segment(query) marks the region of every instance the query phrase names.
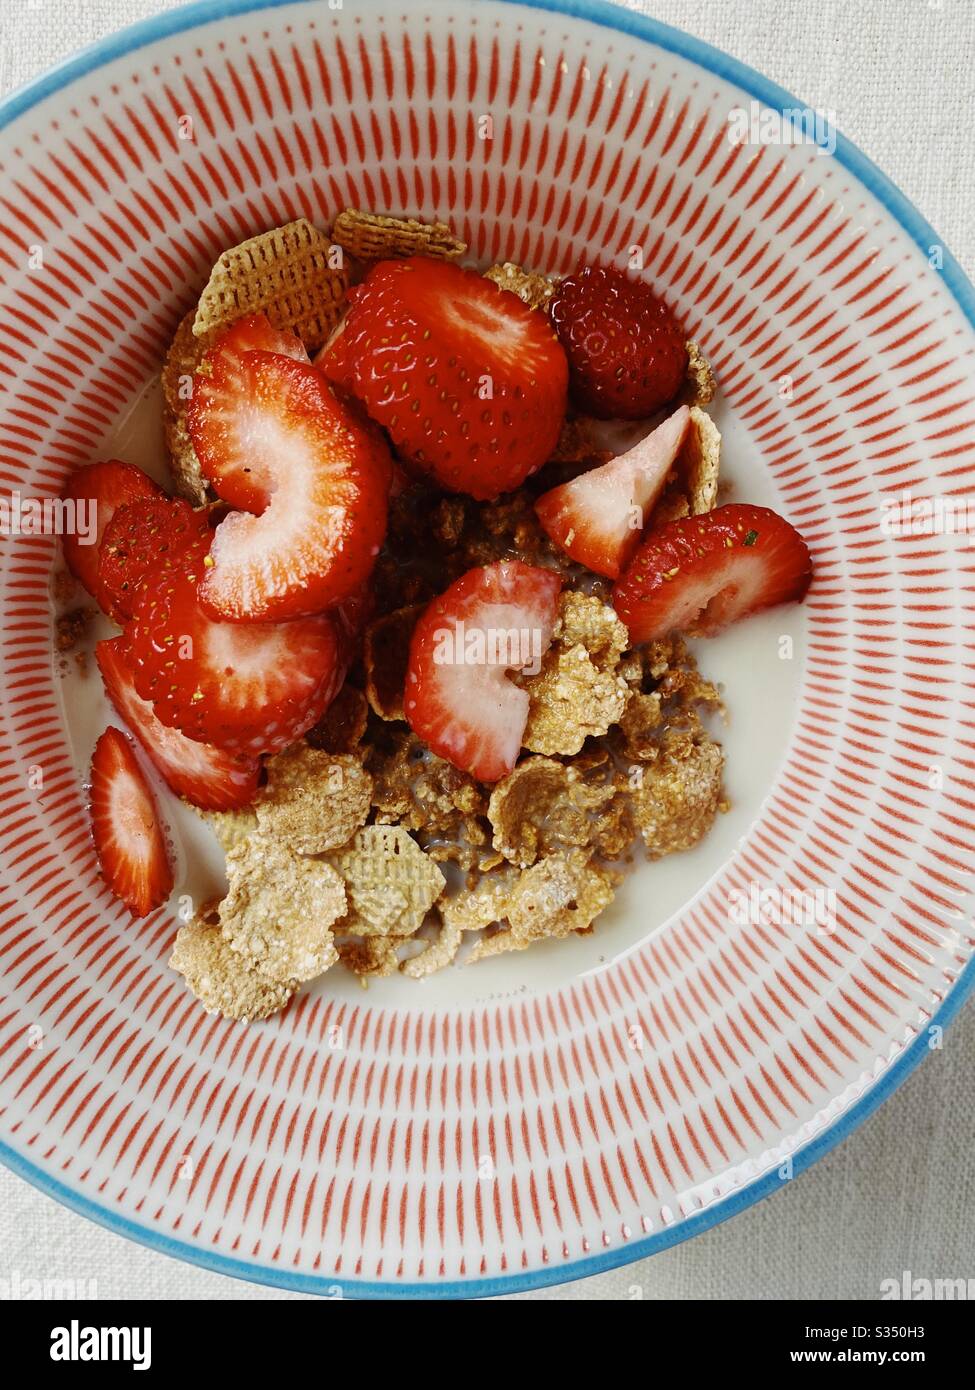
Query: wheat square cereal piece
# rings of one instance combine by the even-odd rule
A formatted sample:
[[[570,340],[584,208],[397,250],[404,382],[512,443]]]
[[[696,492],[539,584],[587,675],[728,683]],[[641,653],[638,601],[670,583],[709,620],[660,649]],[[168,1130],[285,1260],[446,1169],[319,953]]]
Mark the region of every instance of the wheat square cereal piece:
[[[247,314],[263,312],[275,328],[295,330],[309,351],[316,351],[329,337],[344,313],[348,274],[344,265],[337,265],[333,242],[304,218],[299,219],[257,235],[223,252],[214,266],[198,304],[192,327],[194,336],[210,338],[237,319]]]
[[[189,988],[209,1013],[216,1013],[230,1019],[248,1021],[263,1019],[284,1008],[297,988],[297,980],[275,980],[261,971],[251,960],[234,951],[222,936],[215,904],[208,904],[193,919],[178,930],[169,966],[183,976]]]
[[[514,293],[531,308],[545,309],[556,289],[559,280],[539,273],[527,271],[514,262],[504,262],[493,266],[484,273],[485,277],[491,280],[503,289]]]
[[[692,847],[710,828],[722,801],[723,750],[702,729],[676,735],[669,745],[664,743],[656,760],[640,764],[640,776],[630,785],[635,817],[650,858],[654,859]]]
[[[331,928],[346,913],[346,893],[343,881],[330,865],[295,854],[289,847],[259,834],[228,852],[226,864],[230,888],[219,909],[222,936],[231,949],[251,961],[263,974],[276,981],[309,980],[323,973],[338,959]]]
[[[587,932],[596,917],[613,899],[615,892],[613,875],[593,863],[586,851],[577,849],[548,856],[522,872],[506,903],[508,929],[480,939],[471,953],[469,963],[511,950],[521,950],[541,939],[565,937],[574,932]]]
[[[527,868],[539,857],[568,846],[590,845],[598,832],[598,815],[616,795],[613,785],[588,785],[572,767],[547,757],[529,757],[497,783],[490,798],[488,813],[494,832],[493,845],[508,861]]]
[[[374,825],[359,830],[350,845],[332,858],[347,885],[351,909],[342,926],[343,932],[367,936],[372,934],[410,936],[420,928],[427,913],[440,896],[445,886],[444,875],[435,862],[424,852],[406,829],[400,826]]]
[[[195,505],[203,505],[211,495],[190,437],[186,422],[186,409],[192,387],[192,378],[211,339],[211,335],[194,336],[193,325],[196,314],[195,308],[182,319],[166,357],[162,373],[164,433],[170,471],[177,491]]]
[[[688,359],[684,397],[688,405],[703,407],[711,402],[716,393],[717,383],[712,369],[698,344],[689,340],[686,344]]]
[[[332,701],[322,718],[305,735],[306,742],[311,746],[332,754],[352,753],[360,744],[365,733],[368,719],[368,702],[363,691],[347,682]]]
[[[332,754],[300,743],[269,759],[266,765],[267,783],[256,804],[257,821],[262,834],[275,838],[299,853],[314,854],[337,848],[347,843],[357,829],[364,824],[370,812],[373,782],[358,756],[350,754]]]
[[[366,674],[366,698],[377,716],[387,722],[404,721],[403,698],[411,638],[418,619],[424,608],[422,604],[401,608],[378,619],[367,627],[364,639],[363,658]]]
[[[417,219],[396,217],[347,208],[337,216],[332,231],[333,240],[350,254],[363,261],[421,256],[450,260],[463,255],[467,249],[466,244],[456,238],[448,225],[440,222],[429,223]]]
[[[235,848],[257,833],[258,825],[256,812],[250,807],[220,812],[210,811],[201,813],[204,819],[213,829],[221,846],[225,852]]]

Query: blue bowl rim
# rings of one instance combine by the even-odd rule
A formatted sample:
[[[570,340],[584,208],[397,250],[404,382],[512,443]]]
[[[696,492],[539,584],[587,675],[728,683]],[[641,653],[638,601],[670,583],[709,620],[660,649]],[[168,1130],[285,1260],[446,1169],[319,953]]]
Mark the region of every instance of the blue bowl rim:
[[[0,1141],[0,1161],[25,1180],[70,1209],[116,1233],[159,1252],[234,1278],[297,1292],[336,1297],[404,1299],[466,1299],[512,1294],[586,1278],[643,1259],[710,1229],[779,1190],[786,1182],[775,1169],[671,1227],[581,1260],[496,1278],[404,1284],[312,1276],[239,1260],[204,1250],[132,1221],[84,1197]],[[82,50],[0,101],[0,130],[71,82],[134,50],[223,18],[315,0],[201,0],[127,27]],[[741,61],[676,28],[604,0],[498,0],[502,3],[566,15],[641,39],[688,60],[736,86],[767,107],[785,113],[803,104]],[[874,1085],[830,1125],[791,1156],[791,1181],[846,1138],[904,1082],[928,1051],[930,1030],[947,1026],[975,988],[975,956],[968,963],[931,1020]],[[942,279],[975,331],[975,289],[933,228],[883,172],[848,139],[838,132],[834,158],[874,195],[927,257],[934,245],[943,251]]]

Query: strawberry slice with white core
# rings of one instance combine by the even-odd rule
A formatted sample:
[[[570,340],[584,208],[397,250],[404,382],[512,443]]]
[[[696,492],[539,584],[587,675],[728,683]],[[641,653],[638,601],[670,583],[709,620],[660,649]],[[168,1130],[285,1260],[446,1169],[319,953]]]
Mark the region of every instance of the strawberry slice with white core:
[[[187,411],[188,425],[201,466],[218,495],[232,506],[258,513],[266,507],[273,489],[273,475],[267,463],[268,448],[276,441],[267,439],[268,421],[266,413],[249,393],[249,376],[244,363],[244,355],[256,351],[271,352],[306,364],[310,360],[300,340],[292,331],[275,329],[264,314],[252,314],[236,321],[223,333],[202,360],[193,383],[193,393]]]
[[[90,808],[92,835],[102,874],[112,891],[137,917],[143,917],[166,901],[173,889],[173,876],[154,798],[139,765],[130,742],[120,730],[109,726],[96,743],[91,765]]]
[[[308,363],[265,351],[222,354],[215,348],[198,374],[188,417],[191,436],[205,472],[221,498],[248,510],[231,514],[218,526],[211,553],[211,564],[201,586],[201,600],[213,617],[241,623],[313,615],[348,598],[368,578],[385,535],[390,459],[378,429],[362,423],[339,402],[321,375]]]
[[[613,602],[635,645],[679,631],[694,636],[712,636],[737,619],[784,602],[803,599],[811,580],[812,562],[804,541],[791,524],[768,508],[731,503],[705,515],[677,519],[648,534],[613,592]]]
[[[427,607],[413,631],[405,688],[404,712],[412,729],[435,753],[484,782],[494,782],[512,770],[520,752],[529,709],[529,694],[509,680],[508,671],[535,671],[551,641],[557,615],[561,578],[552,572],[513,559],[468,571]]]
[[[203,536],[143,584],[132,619],[125,630],[136,689],[141,698],[151,703],[157,719],[193,740],[252,757],[286,748],[319,720],[344,679],[346,662],[339,650],[334,624],[326,615],[275,623],[226,623],[209,618],[199,599],[200,580],[207,571],[209,536]]]
[[[109,700],[140,743],[172,791],[199,808],[214,811],[225,811],[249,805],[254,801],[259,784],[260,762],[254,757],[237,756],[212,746],[189,739],[177,729],[165,726],[155,715],[151,705],[138,695],[127,659],[127,645],[124,637],[100,641],[95,647],[95,656]]]
[[[628,564],[637,547],[647,519],[660,494],[686,436],[690,418],[689,408],[682,407],[630,450],[611,461],[543,494],[534,506],[545,533],[573,559],[594,572],[615,579]]]
[[[120,620],[111,594],[102,582],[99,573],[99,551],[106,528],[119,507],[139,500],[163,497],[162,489],[140,469],[119,459],[85,465],[71,475],[62,493],[63,500],[72,502],[75,508],[74,529],[62,538],[67,567],[77,577],[107,615]]]

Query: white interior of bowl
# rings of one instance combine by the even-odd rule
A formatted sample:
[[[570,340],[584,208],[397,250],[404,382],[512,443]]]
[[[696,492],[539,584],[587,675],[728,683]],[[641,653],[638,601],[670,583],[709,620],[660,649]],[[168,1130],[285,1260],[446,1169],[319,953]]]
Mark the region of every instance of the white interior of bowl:
[[[423,1282],[545,1270],[665,1229],[779,1162],[851,1103],[923,1026],[970,955],[968,864],[964,631],[971,624],[966,537],[891,540],[880,528],[885,493],[959,493],[974,459],[972,331],[926,259],[875,198],[814,146],[730,146],[726,113],[748,97],[684,58],[578,19],[506,4],[388,8],[363,0],[348,11],[302,4],[221,20],[134,50],[26,111],[2,136],[5,343],[9,387],[0,419],[0,468],[24,496],[57,492],[68,469],[108,451],[160,467],[151,382],[177,321],[223,247],[302,212],[323,226],[345,204],[449,219],[484,263],[508,257],[549,270],[643,246],[649,275],[676,305],[720,372],[724,473],[735,497],[776,506],[805,531],[817,576],[806,607],[765,615],[700,648],[702,668],[726,687],[729,811],[700,848],[636,872],[595,934],[416,983],[393,978],[368,990],[329,975],[280,1020],[248,1030],[205,1017],[166,968],[172,921],[166,913],[133,927],[101,888],[87,842],[79,777],[104,714],[95,678],[59,677],[51,660],[48,540],[4,541],[5,676],[0,707],[11,788],[4,827],[7,1036],[14,1058],[3,1125],[12,1145],[50,1174],[130,1220],[213,1253],[312,1277]],[[833,931],[732,921],[730,896],[755,886],[836,892]],[[219,854],[188,812],[173,810],[182,892],[204,893],[219,874]],[[39,1053],[22,1043],[32,1023],[44,1029]],[[34,766],[44,770],[43,792],[24,789]],[[493,140],[476,138],[482,116],[493,116]],[[796,639],[791,659],[780,659],[780,636]]]

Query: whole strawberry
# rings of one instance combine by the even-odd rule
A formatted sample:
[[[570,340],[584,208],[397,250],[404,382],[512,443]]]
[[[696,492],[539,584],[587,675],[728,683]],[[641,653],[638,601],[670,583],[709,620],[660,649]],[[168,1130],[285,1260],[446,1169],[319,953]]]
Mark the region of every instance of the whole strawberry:
[[[399,455],[416,471],[433,477],[442,487],[488,501],[518,487],[550,457],[558,439],[565,411],[568,373],[565,356],[545,316],[475,271],[423,257],[378,262],[349,296],[350,306],[343,330],[316,363],[328,378],[360,401],[370,416],[386,429]]]
[[[562,281],[551,302],[550,315],[569,362],[571,395],[579,410],[603,419],[640,419],[649,416],[672,400],[681,387],[688,364],[684,335],[668,306],[644,283],[612,268],[584,266]]]

